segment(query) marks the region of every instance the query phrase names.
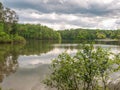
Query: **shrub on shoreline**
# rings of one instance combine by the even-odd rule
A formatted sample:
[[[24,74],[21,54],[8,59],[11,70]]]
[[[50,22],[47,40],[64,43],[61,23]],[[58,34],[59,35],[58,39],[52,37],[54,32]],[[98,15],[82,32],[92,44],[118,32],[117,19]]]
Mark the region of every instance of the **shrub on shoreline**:
[[[114,63],[115,64],[120,64],[120,58],[115,59],[117,58],[115,57],[118,56],[112,53],[108,50],[104,49],[100,47],[96,49],[92,46],[94,45],[83,45],[81,49],[78,51],[74,57],[72,57],[68,54],[66,52],[61,54],[55,59],[54,59],[52,64],[51,67],[51,71],[52,71],[50,75],[44,80],[44,84],[45,84],[50,87],[55,88],[58,90],[100,90],[108,90],[107,81],[111,72],[115,72],[116,69],[117,71],[119,67],[113,68]],[[102,82],[102,86],[98,84],[100,80]],[[113,58],[110,57],[113,56]],[[116,62],[117,59],[117,63]]]

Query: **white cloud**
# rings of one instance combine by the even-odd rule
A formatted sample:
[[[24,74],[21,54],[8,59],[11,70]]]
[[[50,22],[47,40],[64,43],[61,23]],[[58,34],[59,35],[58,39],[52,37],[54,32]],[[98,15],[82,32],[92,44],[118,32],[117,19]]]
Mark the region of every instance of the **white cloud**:
[[[116,29],[118,28],[118,24],[117,26],[116,21],[119,19],[107,17],[99,17],[101,16],[91,17],[93,18],[86,16],[82,15],[66,14],[49,13],[37,13],[37,10],[36,12],[33,10],[23,10],[25,11],[21,10],[23,11],[16,11],[19,13],[22,13],[22,15],[21,16],[23,19],[20,20],[21,23],[32,23],[36,24],[40,23],[44,25],[46,25],[50,27],[58,30],[61,29],[80,28],[78,27],[87,28],[94,28],[109,29]],[[22,12],[24,12],[23,14]]]
[[[99,24],[102,29],[117,29],[117,26],[115,22],[116,22],[116,19],[106,19],[108,20],[104,20]]]
[[[6,0],[5,2],[4,0],[5,5],[9,6],[9,7],[14,9],[18,14],[20,18],[20,23],[33,23],[35,24],[40,23],[48,26],[55,29],[61,29],[78,28],[92,28],[111,29],[115,29],[120,28],[120,22],[119,24],[120,18],[120,0],[81,0],[35,0],[37,1],[30,0],[23,0],[17,1],[19,0],[10,1]]]

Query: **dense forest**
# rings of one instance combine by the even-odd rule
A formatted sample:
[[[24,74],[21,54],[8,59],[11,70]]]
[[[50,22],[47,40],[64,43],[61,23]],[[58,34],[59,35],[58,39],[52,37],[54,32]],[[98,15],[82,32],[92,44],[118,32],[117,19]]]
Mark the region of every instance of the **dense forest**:
[[[57,31],[61,34],[61,38],[64,40],[88,40],[103,39],[116,39],[116,40],[120,39],[120,30],[103,30],[95,29],[97,30],[87,29],[83,29],[79,28],[81,29],[75,29],[65,30],[61,30]]]
[[[18,34],[22,36],[27,39],[31,39],[46,40],[61,40],[61,36],[60,35],[58,32],[53,30],[54,29],[49,28],[46,26],[45,26],[38,24],[37,25],[33,24],[18,24],[17,26]]]

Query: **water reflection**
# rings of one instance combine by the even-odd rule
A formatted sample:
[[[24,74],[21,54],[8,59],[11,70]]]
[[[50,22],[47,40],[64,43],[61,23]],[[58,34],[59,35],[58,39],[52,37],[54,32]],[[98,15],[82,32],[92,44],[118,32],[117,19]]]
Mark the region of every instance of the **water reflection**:
[[[52,50],[53,48],[53,46],[51,45],[53,42],[46,41],[48,42],[42,41],[34,41],[32,40],[28,42],[26,43],[28,44],[24,45],[0,45],[0,81],[1,85],[3,81],[4,82],[9,75],[11,76],[12,73],[14,73],[22,67],[27,66],[27,65],[23,65],[22,65],[21,61],[22,63],[22,59],[23,57],[23,62],[24,60],[23,64],[27,64],[25,62],[30,63],[32,64],[30,64],[28,64],[29,67],[29,65],[32,66],[33,63],[35,67],[36,65],[37,67],[37,65],[39,58],[40,55],[43,54],[44,54]],[[36,60],[35,59],[33,56],[38,56],[38,58],[37,58],[38,60]],[[27,59],[24,57],[28,57],[28,60]],[[23,74],[22,71],[21,73]],[[20,62],[19,60],[20,58]],[[33,60],[34,59],[34,62]]]
[[[82,44],[78,42],[72,43],[73,42],[61,43],[63,44],[47,41],[36,41],[32,40],[28,42],[27,41],[26,45],[0,45],[0,84],[2,88],[2,90],[11,90],[9,89],[16,90],[51,90],[49,89],[44,87],[44,86],[41,82],[46,75],[49,71],[48,67],[51,62],[52,59],[56,57],[60,54],[65,51],[72,55],[74,55],[77,51],[79,48],[79,44]],[[93,45],[96,47],[100,46],[104,48],[111,48],[113,51],[118,52],[120,49],[119,43],[114,43],[112,42],[111,44],[107,42],[108,43],[99,42],[95,42],[97,43]]]
[[[31,40],[29,41],[28,41],[26,45],[25,45],[22,53],[20,54],[27,55],[35,55],[33,54],[38,55],[39,55],[43,53],[46,53],[52,50],[53,48],[52,44],[56,42],[47,41],[37,40]]]
[[[16,72],[16,71],[18,67],[18,61],[17,61],[20,51],[20,50],[22,46],[14,46],[13,48],[13,45],[0,45],[0,82],[2,82],[4,78],[11,74],[12,73]]]

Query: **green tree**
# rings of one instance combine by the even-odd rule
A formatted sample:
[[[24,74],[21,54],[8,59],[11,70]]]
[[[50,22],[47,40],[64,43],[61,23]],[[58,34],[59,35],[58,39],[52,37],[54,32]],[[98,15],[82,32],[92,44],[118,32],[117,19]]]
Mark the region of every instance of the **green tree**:
[[[106,37],[106,36],[103,32],[97,31],[96,35],[98,39],[105,39]]]
[[[0,24],[2,22],[3,18],[3,6],[1,2],[0,3]]]
[[[51,66],[51,71],[52,71],[50,75],[44,80],[44,83],[48,86],[57,88],[57,90],[97,90],[101,89],[103,90],[107,90],[107,82],[106,84],[108,77],[109,73],[114,70],[112,67],[116,62],[114,62],[116,58],[115,58],[116,56],[109,51],[100,47],[96,49],[91,45],[83,45],[81,49],[78,51],[76,55],[72,57],[68,54],[66,52],[61,54],[54,60]],[[104,86],[99,86],[99,85],[98,81],[102,81],[103,85]],[[114,58],[111,59],[110,56],[113,55],[114,55]]]
[[[120,30],[116,30],[116,33],[115,38],[120,39]]]
[[[1,2],[0,3],[0,31],[3,31],[3,6]]]
[[[14,11],[9,8],[5,8],[0,1],[0,43],[12,43],[16,42],[19,43],[17,42],[21,43],[25,42],[25,39],[22,37],[18,35],[17,28],[18,17],[15,11]]]
[[[59,32],[53,30],[53,29],[46,27],[48,26],[43,26],[39,24],[36,25],[32,24],[18,24],[17,27],[18,27],[18,31],[19,35],[20,35],[28,39],[32,39],[45,40],[58,40],[56,41],[61,40],[61,36]]]
[[[12,10],[8,8],[5,8],[4,11],[4,15],[3,13],[4,19],[4,31],[9,34],[14,34],[12,35],[16,34],[16,29],[17,31],[16,26],[17,21],[18,23],[18,17],[15,11]]]

